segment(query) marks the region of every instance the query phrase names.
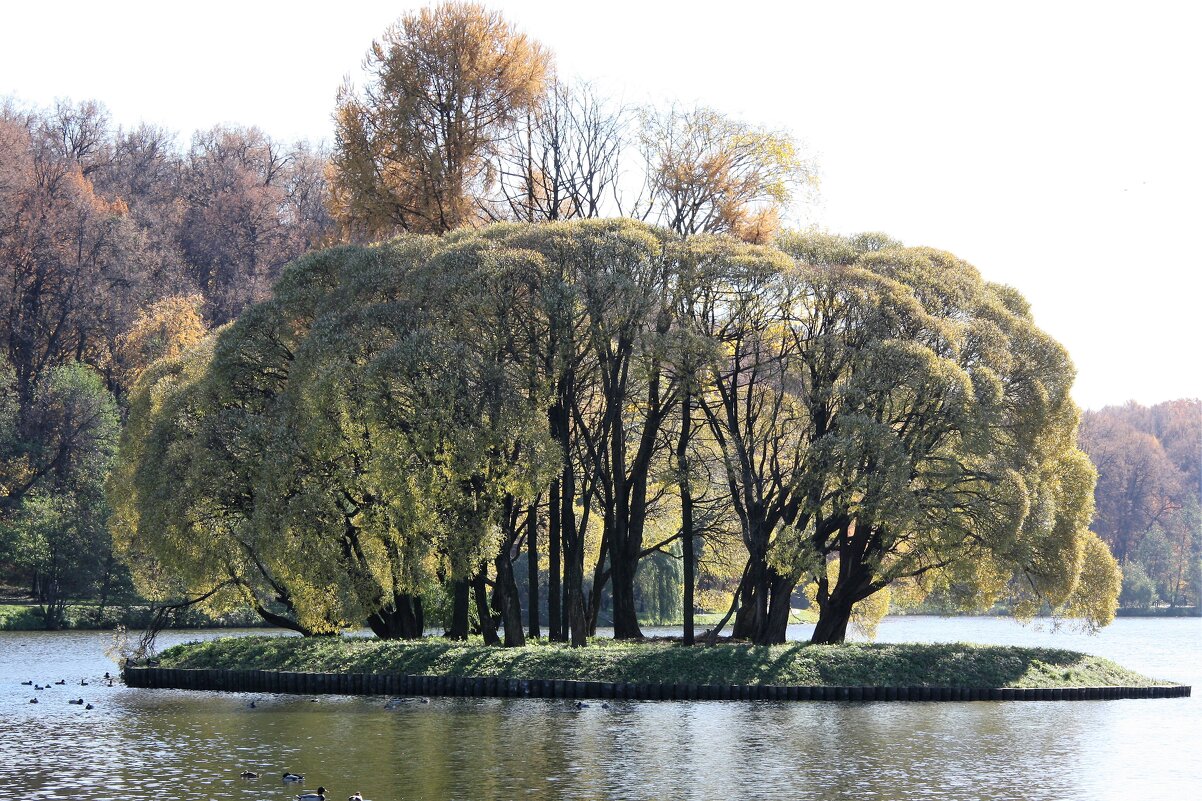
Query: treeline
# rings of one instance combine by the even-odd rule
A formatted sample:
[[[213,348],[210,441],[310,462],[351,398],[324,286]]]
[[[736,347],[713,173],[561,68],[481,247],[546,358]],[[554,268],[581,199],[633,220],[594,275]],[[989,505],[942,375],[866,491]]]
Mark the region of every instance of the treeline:
[[[0,579],[39,601],[48,625],[60,625],[67,601],[84,597],[105,605],[116,596],[128,596],[128,580],[113,557],[106,526],[108,512],[102,489],[123,414],[121,402],[138,372],[157,357],[199,339],[208,327],[225,323],[266,294],[285,263],[329,238],[334,228],[325,206],[324,155],[305,144],[285,146],[256,129],[221,126],[194,135],[187,148],[178,147],[174,134],[147,124],[129,130],[113,126],[101,104],[60,102],[48,110],[25,110],[10,99],[0,104],[0,396]]]
[[[1124,571],[1121,605],[1134,608],[1202,606],[1202,474],[1202,402],[1196,399],[1183,399],[1146,407],[1133,403],[1084,413],[1079,441],[1098,469],[1094,529],[1107,543]]]

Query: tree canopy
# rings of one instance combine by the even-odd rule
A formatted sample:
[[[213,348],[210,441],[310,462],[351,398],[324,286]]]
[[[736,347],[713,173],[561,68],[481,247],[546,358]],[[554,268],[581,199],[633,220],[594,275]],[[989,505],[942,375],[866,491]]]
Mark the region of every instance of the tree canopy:
[[[854,607],[891,586],[914,598],[939,586],[968,609],[1010,597],[1021,616],[1047,605],[1099,625],[1109,621],[1118,591],[1117,569],[1105,546],[1089,531],[1094,471],[1075,443],[1078,413],[1068,394],[1074,371],[1062,347],[1037,328],[1017,291],[985,282],[971,266],[940,250],[901,247],[887,238],[793,235],[768,248],[721,235],[687,237],[626,219],[507,225],[318,252],[291,265],[269,299],[187,354],[155,364],[137,383],[113,487],[123,551],[149,558],[138,585],[153,593],[166,576],[180,577],[191,595],[207,594],[216,585],[311,634],[366,620],[383,636],[420,636],[422,598],[443,581],[475,586],[480,624],[500,619],[509,640],[522,623],[512,564],[527,508],[543,515],[562,552],[566,630],[579,643],[597,624],[597,594],[611,587],[617,636],[640,636],[632,604],[639,573],[683,537],[681,468],[691,489],[728,510],[745,552],[734,634],[761,642],[782,641],[793,590],[811,583],[821,613],[815,640],[841,641]],[[696,425],[682,429],[685,396]],[[586,553],[594,560],[591,589],[585,584]]]

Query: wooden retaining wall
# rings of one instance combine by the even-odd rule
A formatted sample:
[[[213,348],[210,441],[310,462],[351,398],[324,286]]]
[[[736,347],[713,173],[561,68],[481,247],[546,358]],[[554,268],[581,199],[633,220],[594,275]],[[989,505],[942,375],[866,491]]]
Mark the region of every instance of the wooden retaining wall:
[[[1162,686],[1043,688],[1006,688],[838,686],[727,685],[659,683],[620,683],[589,681],[386,674],[293,672],[262,670],[181,669],[157,667],[126,667],[122,676],[129,687],[267,693],[368,695],[582,699],[685,700],[853,701],[929,701],[1096,700],[1189,697],[1192,691],[1190,685]]]

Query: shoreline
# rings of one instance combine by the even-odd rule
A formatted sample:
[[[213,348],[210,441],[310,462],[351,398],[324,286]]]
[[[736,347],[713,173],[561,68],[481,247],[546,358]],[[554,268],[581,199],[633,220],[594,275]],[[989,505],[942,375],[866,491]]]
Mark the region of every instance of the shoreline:
[[[187,669],[128,666],[121,671],[125,685],[135,688],[277,694],[532,698],[574,700],[707,701],[922,702],[1031,701],[1074,701],[1190,697],[1192,688],[1187,685],[1162,685],[1083,687],[1013,687],[991,688],[952,686],[875,686],[734,684],[684,684],[672,682],[613,682],[548,679],[414,675],[387,673],[319,673],[260,670]]]

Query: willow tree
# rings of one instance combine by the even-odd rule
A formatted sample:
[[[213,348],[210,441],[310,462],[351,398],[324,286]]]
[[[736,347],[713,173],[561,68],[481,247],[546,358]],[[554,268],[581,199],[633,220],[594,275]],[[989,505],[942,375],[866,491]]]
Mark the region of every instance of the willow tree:
[[[156,362],[142,374],[131,393],[128,423],[121,439],[118,463],[109,481],[109,496],[114,506],[113,535],[141,593],[156,599],[182,596],[202,600],[213,610],[244,602],[271,623],[309,634],[333,633],[358,611],[337,562],[322,559],[310,544],[289,536],[261,513],[274,488],[264,484],[264,461],[281,455],[279,412],[295,356],[322,296],[330,289],[346,252],[328,251],[294,264],[270,301],[252,307],[239,320],[178,357]]]
[[[146,588],[163,581],[214,604],[240,598],[282,624],[315,634],[366,620],[380,636],[419,636],[423,628],[420,596],[439,584],[457,585],[454,633],[465,635],[469,586],[487,639],[499,611],[508,645],[522,642],[521,610],[512,568],[524,518],[540,496],[549,498],[550,545],[561,544],[567,623],[573,645],[583,645],[602,586],[612,581],[617,637],[640,636],[634,601],[638,565],[664,541],[674,483],[686,518],[695,487],[713,504],[716,473],[746,549],[735,634],[761,642],[783,641],[794,588],[812,582],[821,613],[815,640],[841,641],[853,609],[898,583],[921,592],[938,585],[969,607],[1009,595],[1022,616],[1045,604],[1101,625],[1112,612],[1118,575],[1102,544],[1087,531],[1093,471],[1075,445],[1076,410],[1068,396],[1073,370],[1062,348],[1037,328],[1017,292],[985,282],[972,267],[940,251],[903,248],[884,238],[792,237],[773,249],[722,236],[685,237],[635,221],[579,221],[538,225],[506,224],[314,254],[291,265],[269,299],[182,357],[152,364],[136,386],[113,488],[121,544]],[[591,526],[601,542],[591,598],[585,595],[585,537]],[[691,540],[699,525],[685,520],[677,534]]]
[[[799,298],[789,258],[778,250],[740,244],[727,238],[712,237],[692,241],[702,278],[695,280],[696,288],[689,321],[699,337],[709,343],[709,357],[697,362],[698,404],[726,469],[727,501],[737,516],[749,559],[737,592],[738,607],[733,634],[740,639],[773,640],[778,629],[782,640],[797,571],[778,569],[771,556],[775,539],[781,528],[799,525],[799,489],[807,451],[809,422],[791,377],[800,359],[796,342],[787,335],[787,321]]]
[[[331,161],[331,203],[336,219],[349,231],[374,237],[400,232],[441,233],[477,221],[476,201],[490,181],[490,160],[496,146],[518,118],[535,108],[551,70],[551,55],[495,12],[473,3],[452,2],[406,14],[371,46],[364,64],[371,77],[361,93],[348,84],[339,92],[335,114],[335,146]]]
[[[1035,326],[1027,305],[1015,290],[983,281],[975,268],[944,252],[862,241],[832,252],[829,242],[800,239],[784,243],[798,258],[798,279],[804,288],[788,322],[800,359],[791,384],[807,411],[808,441],[798,512],[802,525],[789,532],[775,558],[781,564],[805,565],[816,584],[820,615],[814,642],[841,642],[854,605],[897,582],[949,587],[967,608],[980,608],[1008,595],[1020,616],[1029,616],[1045,604],[1101,626],[1111,619],[1118,585],[1114,561],[1087,527],[1092,513],[1093,469],[1075,443],[1078,412],[1069,395],[1074,372],[1064,348]],[[833,582],[824,564],[838,559]],[[780,639],[784,632],[771,631],[767,639]]]

